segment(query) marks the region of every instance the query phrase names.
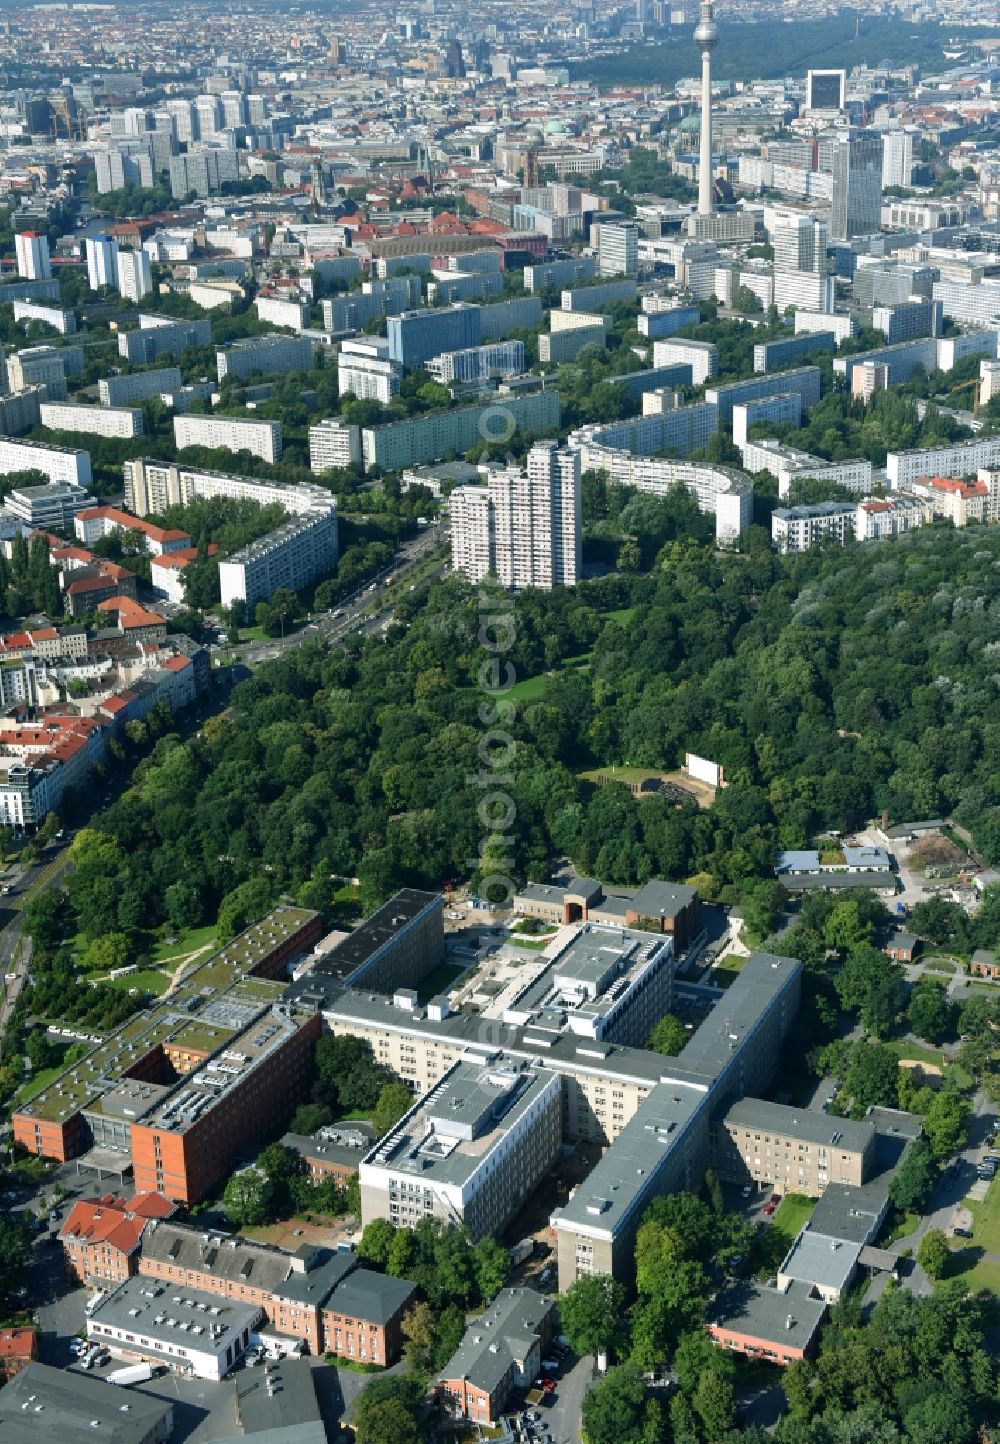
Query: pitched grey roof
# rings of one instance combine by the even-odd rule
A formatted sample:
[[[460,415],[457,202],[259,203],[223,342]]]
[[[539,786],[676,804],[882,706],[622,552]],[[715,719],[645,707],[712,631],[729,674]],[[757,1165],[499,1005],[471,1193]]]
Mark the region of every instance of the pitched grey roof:
[[[464,1380],[490,1394],[494,1392],[512,1368],[517,1368],[526,1358],[533,1342],[539,1338],[543,1322],[554,1306],[550,1300],[529,1288],[507,1288],[500,1293],[484,1314],[470,1324],[458,1349],[438,1376],[443,1381]]]

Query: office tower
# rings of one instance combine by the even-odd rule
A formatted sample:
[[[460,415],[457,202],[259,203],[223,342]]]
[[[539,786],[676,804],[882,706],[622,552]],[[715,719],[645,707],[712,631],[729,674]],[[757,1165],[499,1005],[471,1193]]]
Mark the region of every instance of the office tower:
[[[241,92],[230,90],[223,93],[221,97],[222,121],[223,127],[228,129],[237,128],[245,125],[247,120],[245,99]]]
[[[451,495],[451,531],[454,566],[476,583],[492,571],[503,586],[516,590],[531,587],[550,589],[559,585],[574,585],[581,573],[581,453],[559,449],[556,442],[541,442],[530,449],[525,470],[511,466],[489,472],[486,487],[458,487]]]
[[[834,240],[850,240],[854,237],[873,234],[880,229],[881,217],[883,149],[881,134],[865,130],[838,137],[833,156],[833,179],[831,235]]]
[[[221,111],[218,97],[213,95],[202,95],[195,98],[194,105],[199,139],[204,140],[212,138],[220,128]]]
[[[846,74],[845,70],[809,70],[807,74],[806,109],[810,111],[843,111],[845,102]]]
[[[268,118],[269,111],[267,97],[257,94],[251,94],[247,98],[248,121],[251,126],[262,126]]]
[[[633,221],[617,224],[600,223],[598,247],[598,268],[601,276],[635,276],[638,271],[638,249],[639,229]]]
[[[481,339],[480,309],[473,306],[455,306],[416,312],[406,312],[398,316],[390,316],[387,321],[388,353],[391,360],[404,367],[417,367],[442,351],[463,349],[478,345]]]
[[[51,278],[51,267],[48,240],[45,235],[34,231],[25,231],[16,233],[15,242],[18,277],[31,280]]]
[[[776,225],[771,240],[774,253],[774,271],[797,271],[825,274],[828,268],[827,256],[828,228],[826,224],[811,217],[789,217],[781,219]]]
[[[883,188],[895,186],[906,188],[910,185],[913,157],[913,142],[911,134],[904,129],[882,131],[883,154],[882,173],[882,182]]]
[[[466,70],[461,45],[458,40],[452,39],[447,44],[444,58],[446,74],[451,78],[461,78],[465,76]]]
[[[179,142],[190,143],[197,139],[197,118],[192,103],[185,99],[171,99],[166,102],[165,110],[172,117],[176,138]]]
[[[116,241],[104,234],[86,240],[86,254],[89,288],[95,291],[104,286],[117,287],[117,267],[118,245]]]
[[[699,215],[711,215],[713,209],[712,144],[712,113],[711,54],[719,42],[719,32],[714,20],[712,0],[702,0],[699,23],[694,33],[694,40],[702,54],[702,104],[699,173]]]
[[[150,258],[144,250],[134,250],[128,249],[119,251],[117,258],[117,272],[118,290],[123,297],[137,303],[153,289]]]

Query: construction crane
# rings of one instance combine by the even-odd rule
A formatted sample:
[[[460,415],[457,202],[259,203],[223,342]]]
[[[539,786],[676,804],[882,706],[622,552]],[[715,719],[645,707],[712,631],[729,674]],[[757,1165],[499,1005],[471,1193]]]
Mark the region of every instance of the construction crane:
[[[979,412],[981,391],[981,378],[977,377],[962,383],[952,388],[951,394],[952,396],[971,387],[974,392],[974,398],[972,412],[973,417],[977,417]]]

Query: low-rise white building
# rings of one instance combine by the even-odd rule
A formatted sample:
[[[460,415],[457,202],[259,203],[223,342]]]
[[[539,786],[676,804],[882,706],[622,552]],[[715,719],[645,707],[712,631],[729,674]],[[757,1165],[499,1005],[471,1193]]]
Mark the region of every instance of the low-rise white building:
[[[130,1357],[168,1365],[172,1369],[200,1379],[220,1382],[242,1358],[266,1313],[260,1304],[203,1292],[182,1285],[173,1286],[139,1274],[126,1280],[100,1301],[87,1318],[87,1335],[91,1341],[105,1344],[116,1357]]]

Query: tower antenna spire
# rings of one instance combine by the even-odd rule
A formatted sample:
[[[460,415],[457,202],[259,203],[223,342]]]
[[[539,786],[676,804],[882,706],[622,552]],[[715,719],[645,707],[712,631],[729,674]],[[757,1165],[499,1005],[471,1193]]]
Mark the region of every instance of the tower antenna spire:
[[[719,31],[714,19],[714,8],[712,0],[702,0],[699,23],[694,33],[694,40],[702,55],[702,102],[699,175],[699,214],[705,216],[711,215],[713,211],[711,54],[719,43]]]

